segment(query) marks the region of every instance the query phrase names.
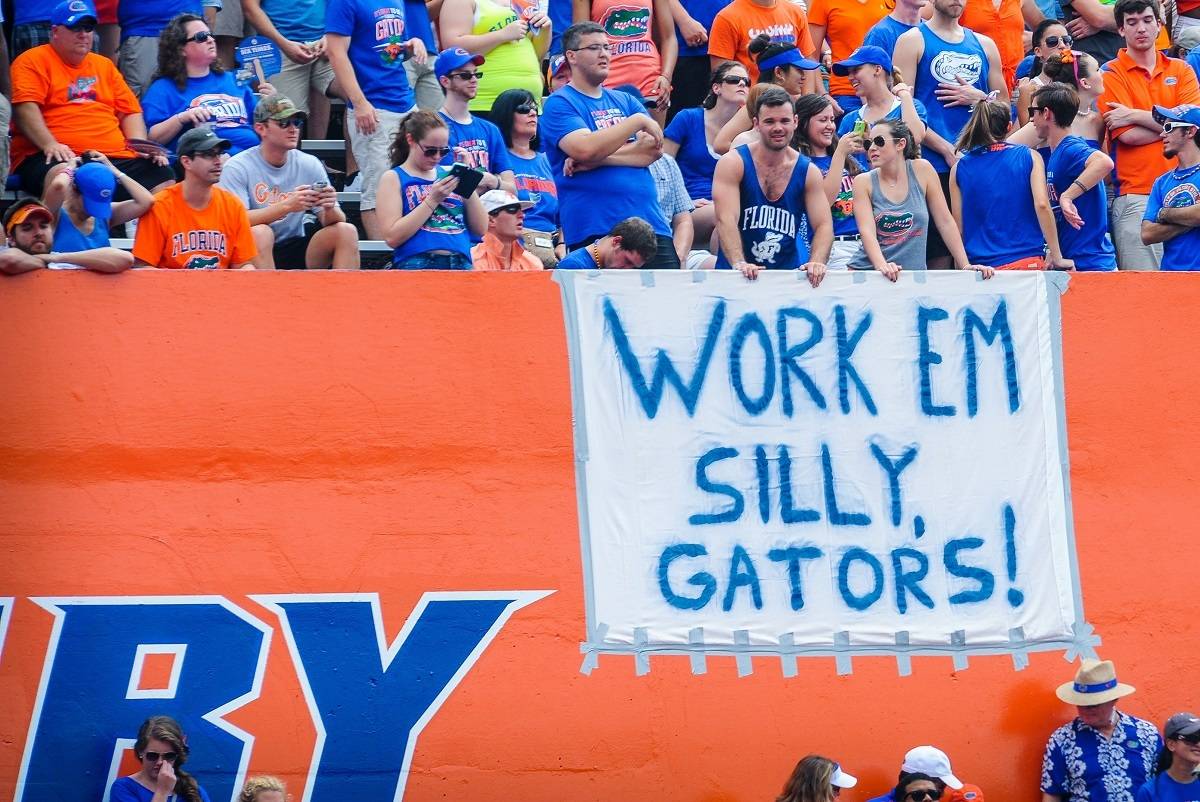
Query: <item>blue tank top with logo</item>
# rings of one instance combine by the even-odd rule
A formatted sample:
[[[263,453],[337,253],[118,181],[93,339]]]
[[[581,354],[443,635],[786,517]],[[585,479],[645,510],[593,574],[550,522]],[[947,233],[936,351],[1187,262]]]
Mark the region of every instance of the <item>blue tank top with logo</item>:
[[[463,199],[456,194],[450,194],[436,209],[413,235],[394,249],[393,263],[421,254],[434,251],[458,253],[470,258],[471,243],[465,224],[465,212]],[[427,196],[433,181],[408,174],[401,165],[393,168],[399,179],[403,213],[408,214],[418,207]]]
[[[989,61],[976,33],[963,27],[964,36],[961,42],[953,43],[940,38],[923,22],[918,26],[924,40],[923,55],[918,65],[914,88],[917,98],[926,108],[928,126],[953,145],[972,113],[969,106],[945,106],[935,95],[940,83],[957,85],[959,76],[968,84],[986,93],[988,89]],[[938,173],[949,173],[950,167],[941,156],[926,147],[922,152],[922,157],[929,161]]]
[[[853,179],[850,175],[848,170],[843,167],[840,187],[837,195],[831,206],[834,236],[850,236],[858,234],[858,228],[853,211]],[[820,169],[823,175],[827,176],[832,164],[832,156],[817,156],[812,158],[813,163]]]
[[[744,259],[767,269],[795,269],[809,260],[809,231],[805,199],[805,184],[810,160],[802,154],[798,157],[789,181],[782,195],[774,201],[767,198],[761,187],[748,144],[735,148],[743,162],[744,172],[740,185],[740,214],[738,220]],[[722,248],[716,265],[717,269],[733,269]]]

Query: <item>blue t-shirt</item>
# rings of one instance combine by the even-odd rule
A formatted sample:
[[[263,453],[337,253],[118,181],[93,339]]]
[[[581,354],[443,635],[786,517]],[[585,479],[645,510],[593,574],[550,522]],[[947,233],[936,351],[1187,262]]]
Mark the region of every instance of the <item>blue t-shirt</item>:
[[[414,235],[394,249],[393,262],[397,263],[413,256],[433,251],[447,251],[464,255],[469,259],[471,244],[465,220],[465,210],[463,200],[458,194],[450,194],[436,209]],[[408,174],[401,165],[393,168],[399,179],[403,214],[409,214],[424,201],[434,181]]]
[[[561,223],[566,243],[571,245],[592,237],[605,236],[620,221],[635,216],[647,220],[657,235],[670,237],[672,232],[658,202],[656,185],[648,167],[604,166],[565,177],[562,169],[567,155],[558,146],[562,138],[577,130],[594,131],[615,125],[636,114],[645,114],[645,108],[628,94],[601,89],[599,98],[591,98],[568,84],[545,100],[541,122],[546,151],[559,193]]]
[[[289,40],[301,43],[315,41],[325,34],[327,8],[325,0],[261,0],[262,10],[271,20],[280,34]],[[226,4],[236,0],[225,0]]]
[[[704,108],[688,108],[677,113],[665,131],[665,137],[679,144],[676,159],[689,195],[694,200],[711,199],[713,177],[718,158],[706,140]]]
[[[166,26],[172,18],[181,13],[189,13],[203,17],[201,0],[155,0],[151,2],[144,0],[120,0],[118,7],[118,18],[121,42],[131,36],[140,36],[159,37]],[[23,5],[23,0],[16,5]]]
[[[882,19],[869,29],[863,41],[864,46],[870,45],[882,48],[890,57],[894,55],[896,43],[901,35],[916,26],[911,26],[896,20],[889,15]],[[905,76],[905,80],[910,80],[910,76]]]
[[[853,211],[853,179],[850,175],[848,170],[843,167],[841,184],[837,197],[831,205],[834,236],[847,236],[859,234]],[[827,175],[832,164],[832,156],[815,156],[810,159],[821,171],[823,175]]]
[[[862,115],[864,106],[847,112],[839,121],[837,133],[839,137],[849,133],[853,128],[855,123]],[[898,97],[889,111],[882,119],[893,119],[898,120],[902,119],[902,104]],[[919,118],[922,122],[927,122],[927,110],[923,102],[914,97],[914,105]],[[865,169],[870,169],[864,153],[859,158]]]
[[[552,37],[547,55],[550,56],[562,53],[562,36],[564,31],[572,25],[573,17],[573,5],[571,0],[548,0],[548,15],[551,21]]]
[[[525,212],[524,227],[531,230],[546,232],[553,232],[558,228],[559,203],[557,190],[547,158],[544,153],[536,153],[532,158],[526,158],[513,154],[510,150],[508,154],[514,174],[518,193],[524,192],[535,205]]]
[[[404,6],[409,29],[410,37],[420,38],[433,59],[437,48],[427,8],[423,0],[405,0]]]
[[[571,252],[563,259],[558,262],[557,269],[567,269],[588,270],[599,269],[588,248],[581,248]]]
[[[80,252],[110,246],[109,229],[110,225],[109,218],[95,218],[91,234],[84,235],[74,224],[64,206],[59,209],[54,228],[53,245],[52,251],[61,252]]]
[[[14,5],[14,16],[12,21],[14,26],[41,22],[46,23],[51,19],[53,10],[58,3],[54,0],[24,0]]]
[[[1068,798],[1074,802],[1127,802],[1132,796],[1132,790],[1141,786],[1153,770],[1162,741],[1154,724],[1117,711],[1118,722],[1111,738],[1105,738],[1099,732],[1076,719],[1056,729],[1048,741],[1043,760],[1041,787],[1043,792]]]
[[[155,792],[142,786],[130,777],[123,777],[116,780],[111,787],[109,798],[110,802],[151,802]],[[210,802],[210,798],[203,787],[198,787],[199,793],[203,802]],[[173,795],[168,797],[169,802],[181,802],[177,796]]]
[[[1003,141],[968,150],[958,162],[955,176],[961,195],[964,248],[971,263],[997,267],[1019,260],[1044,254],[1045,244],[1036,214],[1030,181],[1031,170],[1035,153],[1026,146]]]
[[[924,49],[913,84],[914,97],[924,103],[927,111],[927,126],[951,143],[956,142],[971,113],[970,106],[944,106],[935,93],[941,83],[956,85],[959,76],[968,84],[988,93],[989,60],[976,34],[965,27],[963,41],[956,43],[948,42],[933,32],[926,23],[921,23],[918,27],[924,39]],[[922,151],[922,156],[930,162],[938,173],[949,173],[950,167],[941,156],[930,149]]]
[[[361,90],[366,99],[377,108],[396,113],[407,113],[413,106],[413,94],[404,67],[404,43],[414,35],[407,30],[403,5],[394,5],[388,0],[329,0],[326,18],[327,32],[349,37],[348,55]]]
[[[1135,802],[1200,802],[1200,777],[1186,784],[1182,784],[1172,778],[1164,772],[1147,781],[1138,789]]]
[[[220,136],[229,140],[231,144],[230,155],[257,145],[260,139],[253,129],[253,117],[255,97],[250,87],[239,87],[232,73],[211,73],[203,78],[189,78],[182,93],[171,79],[163,77],[154,80],[145,91],[141,103],[147,129],[187,109],[202,106],[210,110],[213,116],[207,124]],[[174,153],[179,135],[165,145]]]
[[[1194,206],[1200,203],[1200,164],[1187,168],[1177,168],[1157,178],[1150,191],[1143,220],[1156,222],[1159,211],[1163,208],[1178,208]],[[1163,243],[1162,270],[1187,271],[1200,270],[1200,227],[1188,229],[1183,233]]]
[[[800,154],[782,196],[773,201],[766,197],[759,181],[749,145],[740,145],[734,150],[743,161],[743,176],[740,183],[740,212],[738,222],[744,259],[767,269],[788,270],[795,269],[809,260],[809,232],[805,193],[809,159]],[[719,269],[731,269],[732,265],[721,247],[716,266]]]
[[[1185,58],[1186,63],[1194,70],[1200,78],[1200,49],[1189,51],[1189,52]]]
[[[1074,200],[1075,207],[1085,223],[1078,231],[1064,220],[1058,202],[1059,195],[1067,190],[1083,171],[1087,160],[1095,149],[1081,138],[1073,135],[1064,138],[1056,149],[1052,151],[1046,163],[1046,171],[1049,196],[1055,215],[1060,247],[1065,257],[1074,260],[1077,271],[1107,271],[1116,270],[1115,250],[1108,234],[1107,198],[1102,181]]]
[[[443,112],[438,112],[449,128],[449,144],[452,150],[441,162],[446,165],[461,162],[473,168],[497,174],[510,169],[509,154],[502,135],[497,126],[489,121],[473,115],[470,123],[464,124],[455,121]]]
[[[727,0],[681,0],[681,4],[690,16],[697,22],[704,27],[705,31],[711,33],[713,22],[718,12],[728,4]],[[678,56],[683,57],[708,55],[708,44],[704,43],[694,47],[686,44],[676,26],[676,34],[678,45]]]

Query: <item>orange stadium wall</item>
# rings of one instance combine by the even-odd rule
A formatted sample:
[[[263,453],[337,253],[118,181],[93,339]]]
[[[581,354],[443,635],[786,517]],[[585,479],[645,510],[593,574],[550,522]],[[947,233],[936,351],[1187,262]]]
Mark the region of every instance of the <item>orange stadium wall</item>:
[[[1037,801],[1041,753],[1049,732],[1073,714],[1052,692],[1075,671],[1059,653],[1034,653],[1023,671],[1007,656],[975,657],[959,672],[947,657],[917,657],[910,677],[899,677],[894,657],[858,657],[850,675],[838,676],[832,657],[800,660],[798,676],[786,680],[769,659],[739,679],[733,658],[709,658],[707,674],[693,675],[684,656],[656,658],[644,677],[629,656],[605,656],[590,676],[580,672],[585,623],[573,458],[570,383],[559,290],[549,275],[132,273],[118,277],[44,272],[0,281],[0,318],[10,339],[0,359],[0,606],[0,799],[13,799],[24,781],[24,800],[99,799],[91,790],[132,763],[111,729],[131,737],[144,713],[193,704],[169,693],[177,654],[138,653],[139,675],[130,679],[131,643],[171,639],[174,627],[194,627],[186,658],[203,667],[174,681],[213,694],[208,710],[224,704],[226,728],[191,726],[194,766],[204,765],[201,746],[225,750],[253,738],[243,760],[203,784],[226,794],[247,774],[277,773],[300,799],[408,800],[748,802],[773,799],[798,757],[810,752],[833,756],[862,780],[841,798],[856,802],[886,791],[908,747],[933,742],[951,754],[957,774],[996,800]],[[1062,301],[1066,401],[1078,560],[1087,615],[1124,680],[1139,688],[1122,709],[1160,723],[1175,710],[1199,708],[1200,619],[1194,610],[1200,545],[1195,526],[1200,275],[1074,276]],[[489,631],[473,634],[449,613],[449,632],[422,630],[422,610],[460,598],[474,599]],[[364,633],[385,652],[404,635],[404,647],[374,661],[347,655]],[[455,675],[437,678],[418,652],[471,651],[448,658]],[[74,679],[68,688],[46,681],[53,663],[70,658]],[[122,698],[93,704],[76,701],[115,680]],[[285,611],[295,631],[313,610],[309,641],[285,637]],[[325,607],[287,606],[308,594]]]

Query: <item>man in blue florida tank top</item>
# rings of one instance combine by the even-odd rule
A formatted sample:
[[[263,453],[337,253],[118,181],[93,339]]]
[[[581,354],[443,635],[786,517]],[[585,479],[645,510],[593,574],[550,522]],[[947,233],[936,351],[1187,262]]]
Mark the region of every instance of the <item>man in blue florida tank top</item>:
[[[1191,271],[1200,269],[1200,106],[1182,105],[1174,108],[1153,107],[1154,118],[1163,125],[1163,154],[1168,158],[1176,157],[1179,165],[1155,180],[1149,196],[1141,230],[1143,244],[1164,243],[1161,270]]]
[[[571,70],[571,81],[546,99],[541,120],[545,148],[559,194],[561,227],[568,250],[575,251],[608,234],[615,224],[632,216],[647,220],[658,238],[658,252],[645,268],[678,269],[680,265],[671,236],[671,229],[658,203],[656,185],[647,166],[660,157],[664,132],[632,96],[606,89],[602,85],[608,74],[611,55],[607,35],[601,26],[591,21],[571,26],[563,35],[563,45]]]
[[[781,87],[771,87],[760,94],[756,108],[751,110],[753,126],[760,136],[759,142],[739,146],[719,159],[712,189],[720,244],[717,269],[737,268],[749,279],[754,279],[761,269],[804,270],[814,288],[824,276],[832,242],[832,219],[819,168],[789,146],[798,124],[791,98]]]
[[[1039,137],[1049,144],[1052,153],[1046,163],[1046,176],[1049,196],[1055,216],[1060,248],[1064,257],[1073,260],[1077,271],[1111,271],[1117,269],[1115,250],[1108,233],[1108,211],[1104,180],[1113,168],[1113,160],[1106,154],[1093,148],[1081,137],[1071,134],[1071,127],[1079,108],[1079,96],[1066,84],[1052,83],[1037,89],[1032,98],[1030,120]]]
[[[988,36],[977,34],[959,24],[966,0],[932,0],[933,16],[897,39],[893,62],[903,79],[912,85],[915,99],[923,103],[927,112],[927,131],[922,143],[922,157],[929,161],[938,173],[945,197],[950,197],[949,174],[954,158],[954,144],[970,116],[972,106],[992,92],[1007,98],[1007,90],[997,46]],[[927,255],[929,269],[950,268],[949,252],[934,226],[929,233]]]

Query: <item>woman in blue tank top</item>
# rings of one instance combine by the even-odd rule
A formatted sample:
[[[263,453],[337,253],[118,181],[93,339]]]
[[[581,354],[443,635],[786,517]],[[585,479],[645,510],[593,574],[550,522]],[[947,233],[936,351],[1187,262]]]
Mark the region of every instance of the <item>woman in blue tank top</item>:
[[[861,247],[860,238],[853,210],[853,177],[863,171],[855,156],[863,153],[858,136],[839,137],[836,133],[836,126],[831,99],[827,96],[805,95],[796,101],[797,129],[796,139],[800,152],[810,158],[824,176],[823,189],[830,203],[833,223],[833,243],[827,266],[831,269],[845,269]]]
[[[147,212],[155,202],[150,191],[118,170],[107,157],[96,151],[89,151],[75,161],[77,166],[60,174],[47,187],[43,204],[55,217],[53,250],[57,252],[80,252],[110,246],[109,229],[137,219]],[[114,204],[113,199],[120,186],[131,198]]]
[[[449,151],[449,133],[445,123],[436,113],[417,111],[410,115],[401,126],[391,150],[393,168],[382,176],[378,187],[376,213],[385,240],[394,251],[392,268],[397,269],[428,269],[469,270],[472,266],[470,233],[481,238],[486,231],[487,215],[477,194],[473,192],[465,199],[454,193],[459,180],[452,176],[438,177],[437,166]]]
[[[980,101],[975,107],[955,147],[964,154],[950,171],[951,206],[970,261],[1002,269],[1073,269],[1073,263],[1062,256],[1053,213],[1047,191],[1044,165],[1040,156],[1029,148],[1003,140],[1011,123],[1008,104],[998,101]],[[1048,249],[1049,259],[1042,259]]]

